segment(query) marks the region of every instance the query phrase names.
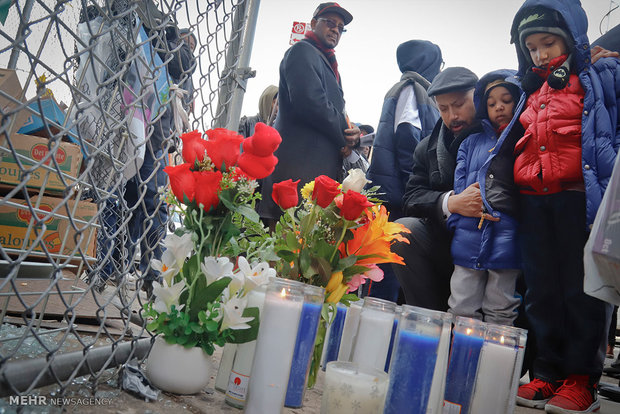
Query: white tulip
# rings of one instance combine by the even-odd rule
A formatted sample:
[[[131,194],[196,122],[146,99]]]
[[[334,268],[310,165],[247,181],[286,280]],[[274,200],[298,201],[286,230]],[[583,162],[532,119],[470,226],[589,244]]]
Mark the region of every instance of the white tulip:
[[[342,183],[342,192],[345,193],[349,190],[352,190],[357,192],[361,192],[366,185],[372,181],[366,179],[365,173],[361,169],[357,168],[349,170],[348,175]]]

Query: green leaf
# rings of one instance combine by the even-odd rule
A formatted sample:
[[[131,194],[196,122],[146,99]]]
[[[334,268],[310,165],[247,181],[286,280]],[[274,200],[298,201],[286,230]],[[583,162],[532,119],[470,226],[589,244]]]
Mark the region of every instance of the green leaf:
[[[343,278],[347,279],[357,274],[361,274],[366,272],[369,270],[367,266],[354,265],[343,270]]]
[[[300,249],[301,247],[296,235],[292,232],[288,232],[286,235],[286,245],[291,251],[295,251]]]
[[[347,294],[343,295],[340,301],[341,304],[342,302],[345,306],[349,307],[351,303],[351,302],[355,302],[360,300],[360,298],[355,294],[349,293],[351,294]]]
[[[247,323],[251,327],[246,329],[234,330],[233,337],[228,342],[238,344],[249,342],[255,340],[257,337],[259,326],[260,316],[258,307],[245,308],[241,316],[246,317],[253,317],[255,318]]]
[[[357,261],[357,256],[353,255],[351,255],[340,259],[338,265],[337,269],[343,270],[349,267],[354,265]]]
[[[288,263],[289,262],[295,261],[297,259],[297,255],[289,250],[278,250],[276,253],[281,259]]]
[[[260,218],[260,217],[256,211],[252,208],[248,206],[244,205],[239,205],[235,211],[242,215],[246,218],[252,222],[257,223],[259,222]]]
[[[211,320],[210,320],[206,322],[205,326],[207,331],[212,332],[213,332],[217,331],[219,327],[219,323],[215,321]]]

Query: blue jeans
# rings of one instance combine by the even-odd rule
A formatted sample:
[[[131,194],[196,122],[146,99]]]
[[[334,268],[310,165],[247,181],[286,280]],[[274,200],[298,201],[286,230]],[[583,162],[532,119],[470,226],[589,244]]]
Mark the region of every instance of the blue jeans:
[[[153,259],[161,260],[163,251],[161,243],[166,234],[166,227],[168,219],[167,206],[157,189],[167,185],[167,177],[163,170],[166,166],[167,156],[160,148],[153,153],[149,145],[147,145],[144,162],[137,175],[128,181],[124,196],[127,207],[131,213],[131,217],[128,223],[129,241],[129,257],[133,259],[135,248],[139,242],[140,248],[140,261],[139,268],[144,280],[159,280],[159,273],[151,268],[150,264]]]

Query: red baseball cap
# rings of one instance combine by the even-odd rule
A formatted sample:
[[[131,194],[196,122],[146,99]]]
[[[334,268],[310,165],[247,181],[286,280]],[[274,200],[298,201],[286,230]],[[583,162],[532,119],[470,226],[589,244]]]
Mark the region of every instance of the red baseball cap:
[[[318,6],[313,15],[313,18],[316,18],[326,13],[330,13],[330,12],[339,14],[343,19],[345,25],[349,24],[352,21],[353,17],[348,11],[341,7],[338,3],[334,2],[325,2],[327,3],[322,3]]]

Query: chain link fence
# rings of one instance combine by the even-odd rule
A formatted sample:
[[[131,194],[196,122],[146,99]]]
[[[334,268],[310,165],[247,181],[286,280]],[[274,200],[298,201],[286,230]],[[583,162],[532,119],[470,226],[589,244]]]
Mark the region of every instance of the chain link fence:
[[[161,188],[167,184],[162,168],[177,158],[180,132],[196,129],[201,131],[218,126],[236,128],[245,81],[251,74],[247,66],[259,2],[255,0],[63,0],[0,1],[0,397],[31,394],[49,384],[59,396],[86,375],[93,385],[108,378],[110,370],[132,358],[145,359],[152,341],[140,312],[158,272],[152,262],[161,256],[161,240],[179,218],[161,198]]]

